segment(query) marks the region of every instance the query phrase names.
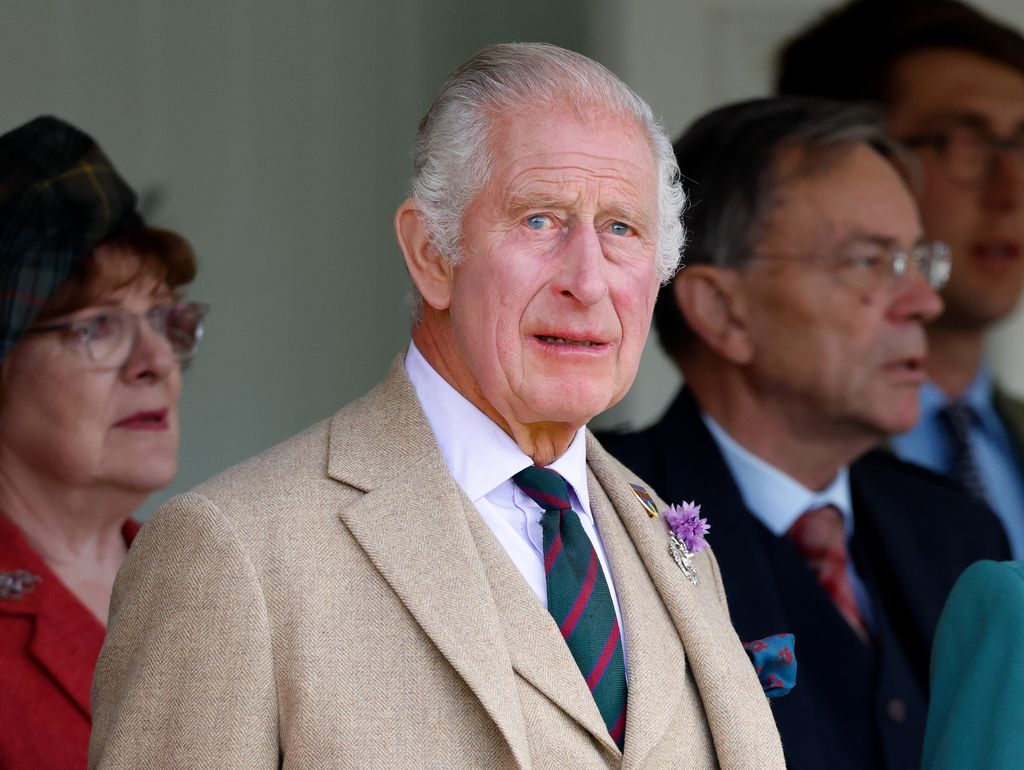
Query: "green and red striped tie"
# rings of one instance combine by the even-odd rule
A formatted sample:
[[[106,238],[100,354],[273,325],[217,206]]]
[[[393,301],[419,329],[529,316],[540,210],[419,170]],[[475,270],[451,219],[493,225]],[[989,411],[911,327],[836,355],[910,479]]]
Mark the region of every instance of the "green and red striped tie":
[[[611,596],[596,551],[571,506],[566,482],[556,471],[531,465],[512,477],[517,486],[544,510],[542,521],[548,609],[556,622],[593,696],[612,738],[621,750],[624,744],[627,695],[622,639]]]

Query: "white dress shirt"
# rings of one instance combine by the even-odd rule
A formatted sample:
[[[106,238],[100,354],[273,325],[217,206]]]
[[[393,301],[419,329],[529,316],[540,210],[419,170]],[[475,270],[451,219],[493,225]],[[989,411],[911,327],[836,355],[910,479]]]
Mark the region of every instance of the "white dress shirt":
[[[547,607],[546,579],[541,521],[543,509],[512,482],[513,475],[534,464],[510,436],[441,377],[411,342],[405,361],[406,370],[415,393],[434,434],[441,453],[455,481],[467,495],[542,604]],[[572,506],[596,551],[610,591],[620,629],[623,628],[617,596],[604,548],[590,509],[585,448],[585,429],[580,427],[565,453],[546,467],[559,473],[568,484]],[[625,638],[622,634],[623,648],[625,654]]]
[[[720,450],[747,508],[767,529],[777,536],[784,537],[789,529],[803,513],[828,505],[834,506],[842,514],[847,543],[853,534],[854,524],[848,466],[841,467],[830,484],[820,491],[808,489],[790,476],[743,447],[709,416],[702,412],[701,416]],[[847,560],[847,570],[861,614],[867,625],[871,626],[872,612],[865,587],[851,558]]]

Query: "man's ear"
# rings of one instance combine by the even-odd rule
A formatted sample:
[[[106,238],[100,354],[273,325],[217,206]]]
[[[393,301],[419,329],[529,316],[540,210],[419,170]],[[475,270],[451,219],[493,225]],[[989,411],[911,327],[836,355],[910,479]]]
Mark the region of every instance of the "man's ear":
[[[707,265],[687,265],[675,278],[673,284],[673,294],[680,310],[690,327],[708,347],[720,356],[735,364],[747,364],[753,356],[753,348],[749,333],[749,314],[742,284],[734,271]]]
[[[395,216],[395,228],[397,239],[404,256],[411,279],[427,305],[439,310],[447,309],[450,305],[453,288],[453,268],[433,244],[423,223],[413,200],[409,197],[399,207]]]

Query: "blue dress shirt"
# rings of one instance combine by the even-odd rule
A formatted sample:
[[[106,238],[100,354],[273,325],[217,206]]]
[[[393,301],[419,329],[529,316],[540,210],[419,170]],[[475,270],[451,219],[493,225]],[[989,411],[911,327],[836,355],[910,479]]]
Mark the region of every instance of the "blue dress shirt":
[[[973,408],[978,417],[969,434],[969,445],[986,493],[986,500],[1003,524],[1015,559],[1024,559],[1024,483],[1013,442],[994,406],[992,375],[984,366],[962,397]],[[928,382],[921,388],[919,399],[921,414],[918,423],[911,431],[892,438],[891,443],[897,455],[905,460],[919,464],[939,473],[949,474],[952,466],[953,450],[948,433],[938,413],[951,399],[933,383]]]

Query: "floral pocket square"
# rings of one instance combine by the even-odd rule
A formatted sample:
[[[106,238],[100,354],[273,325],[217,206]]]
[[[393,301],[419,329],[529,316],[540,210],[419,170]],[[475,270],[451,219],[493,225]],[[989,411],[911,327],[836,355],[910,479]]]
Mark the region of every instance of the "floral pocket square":
[[[795,637],[789,633],[783,633],[750,642],[744,642],[742,645],[751,661],[766,696],[770,698],[781,697],[789,693],[796,684],[797,664],[794,652],[795,646]]]

